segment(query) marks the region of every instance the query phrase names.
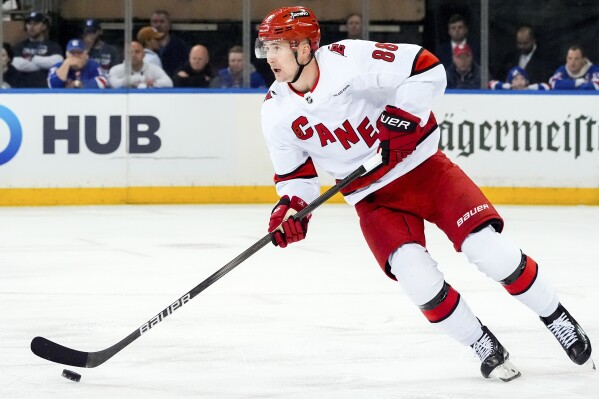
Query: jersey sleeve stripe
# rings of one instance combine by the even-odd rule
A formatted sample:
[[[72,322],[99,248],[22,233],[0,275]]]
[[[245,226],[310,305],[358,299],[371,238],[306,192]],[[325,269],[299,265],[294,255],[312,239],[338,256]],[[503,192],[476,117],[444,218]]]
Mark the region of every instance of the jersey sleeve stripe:
[[[440,64],[439,59],[429,51],[423,48],[421,48],[417,54],[413,62],[410,76],[418,75],[427,71],[435,67]]]
[[[311,158],[308,158],[305,163],[301,165],[293,171],[289,173],[281,175],[277,174],[274,175],[274,180],[275,184],[278,183],[295,179],[309,179],[318,177],[315,167]]]
[[[424,141],[434,131],[438,128],[438,125],[435,118],[433,113],[431,111],[429,118],[426,125],[422,128],[422,134],[420,138],[418,139],[417,144],[418,145]]]

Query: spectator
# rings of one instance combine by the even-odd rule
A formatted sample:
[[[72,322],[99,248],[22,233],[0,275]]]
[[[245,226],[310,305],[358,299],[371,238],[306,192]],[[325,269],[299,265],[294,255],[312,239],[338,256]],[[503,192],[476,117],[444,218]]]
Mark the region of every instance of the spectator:
[[[196,45],[190,50],[189,57],[189,61],[184,66],[179,69],[173,77],[174,85],[176,87],[209,87],[213,75],[212,74],[209,65],[209,53],[206,47],[202,45]]]
[[[169,13],[165,10],[157,10],[152,13],[150,24],[154,28],[165,35],[164,36],[160,44],[159,55],[162,62],[163,68],[168,75],[171,76],[181,67],[187,62],[188,54],[190,50],[190,46],[183,40],[172,34],[171,29],[171,25]]]
[[[160,47],[160,41],[165,37],[164,33],[158,32],[155,28],[147,26],[140,29],[137,35],[137,41],[143,46],[144,50],[144,62],[154,64],[162,69],[162,63],[160,58],[157,52]]]
[[[14,52],[15,56],[13,60],[13,66],[23,74],[22,87],[35,88],[43,88],[48,87],[47,82],[48,70],[55,64],[60,62],[64,59],[62,55],[62,48],[56,43],[46,39],[49,27],[49,21],[42,13],[36,12],[31,12],[25,20],[25,28],[28,38],[14,46]]]
[[[122,62],[121,54],[117,48],[102,41],[101,38],[103,32],[99,21],[95,19],[87,19],[84,24],[83,31],[83,40],[88,53],[89,58],[93,60],[101,66],[106,76],[112,66]]]
[[[218,88],[239,88],[243,87],[243,77],[244,65],[243,48],[237,45],[228,50],[228,67],[220,70],[217,77],[211,81],[210,86]],[[250,88],[265,88],[266,84],[262,76],[256,71],[254,66],[250,64]]]
[[[548,83],[538,83],[530,84],[529,78],[527,73],[523,68],[516,66],[509,70],[505,82],[495,80],[491,80],[488,84],[489,89],[496,90],[550,90]]]
[[[569,47],[566,60],[566,64],[558,68],[548,82],[553,90],[599,90],[599,66],[594,65],[587,59],[583,50],[580,46],[574,45]]]
[[[88,53],[82,40],[78,39],[71,39],[66,46],[66,57],[63,62],[58,63],[51,68],[48,73],[48,87],[53,88],[97,88],[102,89],[108,87],[108,81],[99,64],[94,61],[89,59]]]
[[[507,54],[502,63],[502,68],[496,76],[505,76],[512,66],[518,66],[524,69],[527,73],[531,82],[536,83],[547,82],[551,75],[552,67],[551,58],[544,53],[541,47],[538,46],[535,33],[532,27],[526,25],[520,27],[516,34],[516,49]]]
[[[453,62],[447,70],[447,89],[481,89],[481,80],[480,67],[474,62],[472,50],[468,44],[460,44],[453,49]]]
[[[357,13],[352,13],[347,16],[346,21],[347,39],[362,39],[362,16]]]
[[[3,74],[3,81],[2,88],[17,88],[21,86],[21,74],[11,63],[13,56],[13,52],[11,47],[8,43],[4,42],[3,47],[1,53],[1,70]]]
[[[141,43],[134,41],[130,44],[131,64],[131,69],[130,84],[127,86],[127,77],[125,73],[125,64],[123,63],[116,65],[109,72],[109,79],[110,85],[114,88],[130,87],[135,88],[158,88],[173,87],[173,82],[163,69],[153,64],[144,61],[145,55],[144,49]]]
[[[459,45],[468,44],[474,57],[476,63],[480,62],[480,45],[468,36],[469,32],[469,27],[465,18],[459,14],[453,14],[448,21],[448,32],[450,39],[449,41],[437,45],[435,54],[443,64],[446,70],[452,65],[453,59],[453,50]]]

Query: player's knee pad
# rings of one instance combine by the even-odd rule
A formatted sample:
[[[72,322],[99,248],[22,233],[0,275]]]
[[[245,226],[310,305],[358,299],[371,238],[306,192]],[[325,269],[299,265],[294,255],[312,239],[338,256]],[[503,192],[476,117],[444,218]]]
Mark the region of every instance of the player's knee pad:
[[[470,262],[476,265],[479,270],[491,278],[496,281],[501,281],[511,276],[521,263],[522,258],[522,254],[519,248],[508,239],[495,231],[490,225],[481,230],[471,234],[467,237],[462,245],[462,251],[467,257]]]
[[[405,244],[392,253],[388,260],[391,267],[391,272],[397,279],[403,290],[408,296],[413,303],[419,306],[429,302],[433,298],[442,290],[444,283],[444,275],[437,269],[437,264],[432,258],[425,248],[417,244]]]

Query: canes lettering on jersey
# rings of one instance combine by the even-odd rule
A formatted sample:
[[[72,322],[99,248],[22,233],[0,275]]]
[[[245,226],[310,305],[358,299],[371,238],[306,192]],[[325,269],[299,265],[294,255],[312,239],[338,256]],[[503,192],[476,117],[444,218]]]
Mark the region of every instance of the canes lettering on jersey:
[[[321,123],[312,126],[306,116],[300,116],[292,122],[291,127],[297,138],[301,140],[307,140],[313,137],[315,130],[319,138],[321,146],[324,147],[331,143],[339,142],[345,150],[351,149],[352,144],[357,144],[361,138],[369,148],[375,144],[378,137],[378,132],[376,132],[368,117],[366,117],[360,122],[356,128],[346,119],[340,127],[335,128],[331,131],[328,127]]]

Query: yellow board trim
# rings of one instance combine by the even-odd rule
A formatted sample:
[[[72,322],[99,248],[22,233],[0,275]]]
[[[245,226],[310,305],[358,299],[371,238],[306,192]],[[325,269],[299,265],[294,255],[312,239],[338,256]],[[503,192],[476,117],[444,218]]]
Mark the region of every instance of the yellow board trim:
[[[199,187],[138,187],[116,188],[10,188],[0,189],[0,206],[37,206],[60,205],[108,205],[131,204],[236,204],[275,203],[278,198],[272,186],[203,186]],[[536,188],[514,187],[482,187],[482,190],[493,204],[527,205],[599,205],[599,188]],[[339,193],[327,202],[331,203],[344,203],[343,197]],[[323,187],[323,192],[330,187]]]

